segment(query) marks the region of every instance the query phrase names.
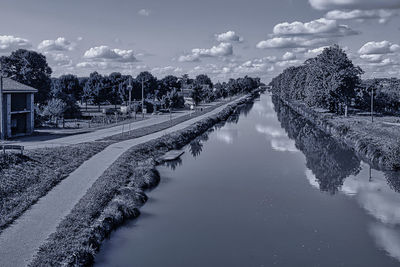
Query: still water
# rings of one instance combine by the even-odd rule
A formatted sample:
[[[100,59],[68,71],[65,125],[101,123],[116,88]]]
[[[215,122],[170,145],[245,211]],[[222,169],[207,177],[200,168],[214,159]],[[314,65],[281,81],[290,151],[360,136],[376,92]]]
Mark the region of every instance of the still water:
[[[197,139],[187,146],[181,160],[159,167],[161,182],[158,187],[148,193],[149,201],[141,210],[142,216],[117,230],[104,245],[96,259],[96,266],[327,266],[399,266],[400,259],[400,179],[398,174],[381,172],[364,163],[346,146],[335,141],[268,95],[262,95],[260,100],[242,110],[241,114]]]

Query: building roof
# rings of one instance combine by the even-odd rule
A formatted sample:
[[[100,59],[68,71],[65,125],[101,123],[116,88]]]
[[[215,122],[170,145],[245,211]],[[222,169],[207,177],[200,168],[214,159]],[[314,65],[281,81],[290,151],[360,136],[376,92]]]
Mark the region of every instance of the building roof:
[[[36,93],[38,90],[26,85],[16,81],[10,78],[3,78],[3,93]]]

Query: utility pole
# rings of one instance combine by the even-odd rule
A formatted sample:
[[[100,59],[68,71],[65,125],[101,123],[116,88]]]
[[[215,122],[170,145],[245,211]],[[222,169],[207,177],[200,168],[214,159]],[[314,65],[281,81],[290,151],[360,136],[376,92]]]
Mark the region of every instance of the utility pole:
[[[142,118],[144,118],[144,80],[143,77],[141,82],[142,84]]]
[[[131,77],[129,77],[129,83],[127,88],[128,88],[129,93],[129,97],[128,104],[130,110],[131,107],[131,94],[132,90]]]
[[[375,121],[374,120],[373,113],[373,111],[374,98],[373,93],[374,93],[373,86],[371,86],[371,122]]]

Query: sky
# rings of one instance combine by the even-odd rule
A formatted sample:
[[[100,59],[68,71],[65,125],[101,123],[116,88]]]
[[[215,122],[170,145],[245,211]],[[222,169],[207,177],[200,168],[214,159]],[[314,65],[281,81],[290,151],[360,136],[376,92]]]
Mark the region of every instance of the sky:
[[[170,74],[180,76],[186,73],[192,76],[207,74],[216,82],[247,75],[261,77],[263,82],[267,83],[285,68],[303,63],[306,59],[318,55],[324,47],[337,43],[343,48],[351,59],[365,71],[364,78],[377,77],[400,77],[400,0],[221,0],[204,0],[200,1],[184,0],[67,0],[1,0],[0,17],[0,55],[7,55],[19,48],[35,50],[45,55],[55,77],[69,73],[85,77],[95,70],[105,75],[116,71],[135,76],[142,71],[149,71],[159,78]]]

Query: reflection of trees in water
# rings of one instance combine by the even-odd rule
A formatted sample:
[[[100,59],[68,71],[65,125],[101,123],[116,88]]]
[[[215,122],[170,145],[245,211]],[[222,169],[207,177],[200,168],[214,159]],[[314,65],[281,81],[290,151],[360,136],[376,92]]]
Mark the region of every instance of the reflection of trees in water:
[[[220,129],[224,127],[226,123],[227,122],[224,121],[220,122],[216,124],[215,124],[213,128],[216,130]]]
[[[182,165],[182,160],[183,159],[179,158],[178,159],[170,161],[165,161],[163,165],[168,167],[172,169],[173,170],[175,170],[177,167]]]
[[[227,120],[227,122],[232,123],[233,123],[237,124],[239,121],[239,114],[235,112],[235,113],[230,116]]]
[[[227,120],[227,122],[237,124],[239,121],[240,115],[244,115],[245,117],[248,115],[252,108],[254,104],[254,102],[250,102],[252,103],[246,103],[241,105],[236,108],[234,112]]]
[[[254,105],[254,102],[249,102],[251,103],[247,103],[240,107],[240,111],[242,115],[243,114],[246,117],[250,112]]]
[[[400,193],[400,171],[387,171],[389,172],[385,172],[385,176],[389,185],[391,188],[392,189],[397,192]]]
[[[203,147],[203,145],[200,139],[198,138],[195,139],[189,143],[189,150],[192,156],[196,158],[197,157],[199,156],[202,151]]]
[[[239,122],[239,118],[241,114],[247,115],[250,111],[252,108],[254,103],[248,103],[237,107],[235,111],[227,120],[227,121],[220,122],[216,124],[205,133],[201,135],[189,143],[189,150],[192,156],[194,157],[198,157],[202,151],[204,142],[208,141],[209,137],[209,134],[214,131],[223,128],[226,124],[227,122],[236,124]]]
[[[343,185],[344,179],[351,175],[356,175],[360,170],[360,161],[354,152],[350,148],[343,144],[338,142],[317,128],[310,122],[299,115],[287,106],[280,102],[277,98],[273,98],[274,108],[277,113],[281,125],[285,130],[290,138],[295,140],[296,147],[306,156],[306,165],[314,174],[319,184],[321,191],[326,191],[333,194],[337,192],[339,188]]]

